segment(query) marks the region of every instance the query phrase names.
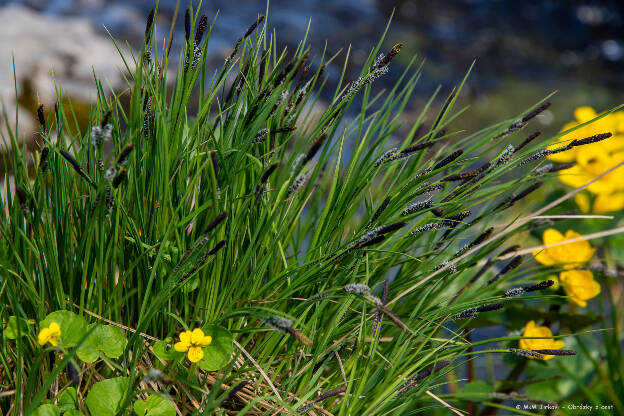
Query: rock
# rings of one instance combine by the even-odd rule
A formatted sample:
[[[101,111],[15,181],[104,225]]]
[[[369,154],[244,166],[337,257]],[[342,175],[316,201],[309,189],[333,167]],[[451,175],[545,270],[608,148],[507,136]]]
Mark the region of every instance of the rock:
[[[106,90],[118,90],[123,87],[122,67],[123,63],[112,41],[98,33],[86,18],[79,18],[45,16],[21,5],[10,4],[0,9],[0,99],[9,116],[9,120],[14,123],[17,102],[20,119],[18,136],[21,142],[26,141],[29,145],[38,129],[36,118],[36,106],[40,103],[51,109],[56,101],[55,87],[61,89],[64,95],[86,103],[94,101],[97,93],[93,76],[93,70],[100,77]],[[13,58],[15,63],[15,70],[19,97],[16,104],[13,73]],[[0,121],[0,132],[8,140],[7,131],[3,117]],[[24,96],[25,92],[32,96]]]

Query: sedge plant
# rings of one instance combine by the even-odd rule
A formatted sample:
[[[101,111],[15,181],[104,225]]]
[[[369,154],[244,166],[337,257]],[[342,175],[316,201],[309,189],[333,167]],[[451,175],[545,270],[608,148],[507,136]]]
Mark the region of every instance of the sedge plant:
[[[536,351],[517,347],[524,334],[472,342],[471,323],[510,306],[521,308],[528,299],[548,305],[560,296],[546,291],[553,283],[513,241],[521,232],[543,230],[549,223],[540,214],[560,214],[557,201],[534,213],[525,197],[554,180],[554,168],[542,169],[545,156],[607,138],[607,134],[546,149],[562,135],[540,140],[530,124],[549,104],[543,100],[513,119],[470,133],[453,131],[452,122],[465,111],[455,107],[464,82],[452,90],[438,109],[434,95],[414,121],[404,117],[423,69],[417,58],[411,59],[393,88],[380,91],[374,81],[395,68],[402,44],[384,49],[384,35],[372,50],[358,78],[347,79],[348,56],[313,56],[304,38],[294,51],[281,50],[262,15],[242,35],[221,67],[212,69],[206,58],[211,30],[207,17],[187,8],[184,46],[176,63],[169,59],[170,43],[159,50],[153,12],[149,15],[143,46],[137,53],[120,52],[127,84],[123,91],[111,91],[96,77],[97,100],[91,108],[88,131],[81,131],[70,103],[40,106],[39,150],[30,154],[16,139],[19,119],[6,121],[14,126],[5,138],[11,145],[0,203],[0,319],[4,328],[0,346],[0,408],[8,414],[50,411],[98,416],[121,414],[319,414],[354,415],[431,413],[437,408],[465,415],[466,395],[457,389],[465,381],[464,366],[489,354],[507,354],[523,361],[555,357],[544,364],[566,359],[559,335],[537,335]],[[515,399],[509,390],[475,394],[486,409],[509,408],[500,398]],[[345,60],[334,92],[327,92],[326,68],[339,66]],[[518,218],[507,215],[511,207],[520,208]]]

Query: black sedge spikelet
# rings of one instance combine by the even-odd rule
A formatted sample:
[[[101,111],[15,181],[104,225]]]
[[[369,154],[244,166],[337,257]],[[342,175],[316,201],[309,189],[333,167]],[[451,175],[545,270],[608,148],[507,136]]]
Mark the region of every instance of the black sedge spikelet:
[[[306,404],[302,406],[297,409],[297,413],[304,413],[311,409],[314,405],[330,397],[336,396],[346,392],[346,387],[342,387],[340,388],[328,391],[317,398]]]
[[[494,283],[506,274],[516,268],[521,264],[523,260],[523,256],[519,255],[514,257],[501,271],[487,282],[486,285],[491,285]]]
[[[60,150],[61,155],[70,163],[75,171],[92,186],[96,186],[93,182],[87,175],[84,171],[82,167],[68,152],[64,150]]]
[[[122,165],[126,162],[128,157],[132,151],[133,151],[135,146],[134,143],[129,143],[131,144],[126,145],[120,154],[117,161],[117,165]]]
[[[264,20],[265,16],[260,14],[257,18],[249,27],[245,33],[237,42],[233,50],[226,60],[226,64],[230,63],[234,57],[237,53],[242,43],[245,39],[251,35],[251,34],[263,20]]]
[[[385,210],[390,202],[392,197],[388,196],[382,202],[371,218],[369,222],[368,228],[378,219]]]
[[[536,131],[526,138],[517,148],[518,151],[522,149],[523,148],[540,135],[541,135],[542,132],[540,131]]]
[[[38,106],[37,113],[39,123],[43,131],[45,132],[46,128],[46,122],[44,112],[43,110],[44,108],[43,104],[42,104]]]
[[[478,176],[478,175],[482,172],[478,169],[474,170],[471,170],[463,172],[456,174],[450,175],[440,180],[443,182],[448,181],[446,182],[468,179]]]
[[[537,352],[529,350],[522,349],[510,348],[509,351],[510,352],[517,355],[528,358],[531,358],[544,359],[543,355]]]
[[[397,43],[399,44],[394,45],[392,49],[381,59],[377,63],[375,66],[375,69],[379,69],[384,67],[388,65],[400,51],[402,49],[403,45],[402,43]]]
[[[195,39],[194,41],[195,45],[199,45],[203,37],[205,30],[207,26],[207,16],[203,13],[198,23],[196,30]]]
[[[144,44],[148,44],[151,38],[153,24],[154,22],[154,9],[151,9],[148,15],[146,22],[144,38]]]
[[[259,182],[263,184],[266,183],[271,174],[272,174],[279,165],[280,164],[276,162],[276,163],[271,164],[265,171],[262,175]]]
[[[535,352],[539,354],[547,355],[566,356],[576,355],[577,353],[576,351],[572,350],[566,350],[560,349],[562,350],[545,349],[542,349],[538,350],[532,350]]]
[[[243,381],[239,383],[229,390],[225,399],[226,402],[230,400],[241,390],[249,384],[251,382],[247,380],[243,380]]]
[[[39,168],[42,173],[45,173],[47,169],[48,164],[49,148],[46,146],[44,146],[41,152]]]
[[[187,42],[190,40],[191,28],[191,20],[190,9],[191,8],[187,7],[185,13],[184,22],[185,34],[185,38]]]
[[[525,123],[543,112],[551,106],[551,103],[547,101],[542,104],[534,109],[522,118],[520,122]]]
[[[594,135],[586,138],[573,140],[569,145],[570,147],[574,147],[595,143],[604,140],[611,137],[612,133],[608,132],[607,133],[603,133]]]
[[[431,375],[432,373],[437,372],[449,365],[450,365],[450,361],[441,361],[433,366],[410,377],[404,383],[400,385],[397,393],[397,397],[405,393],[416,385],[418,381],[423,379]]]
[[[26,217],[29,213],[28,204],[28,198],[26,192],[21,187],[17,186],[15,189],[15,192],[17,196],[18,202],[23,213]]]
[[[537,283],[538,284],[523,287],[523,291],[525,292],[529,292],[547,289],[548,288],[554,285],[554,281],[549,279],[549,280],[544,281]]]
[[[112,183],[113,188],[117,188],[125,180],[127,176],[128,170],[124,168],[120,170],[113,180]]]
[[[208,226],[204,229],[203,234],[207,234],[208,233],[218,226],[221,222],[227,218],[228,213],[227,211],[223,211],[212,221],[210,222]]]
[[[308,162],[315,156],[319,149],[320,149],[327,138],[327,134],[323,133],[318,137],[316,138],[305,154],[305,156],[302,161],[301,166],[305,165]]]
[[[406,216],[418,211],[431,207],[432,203],[433,203],[432,198],[428,198],[428,199],[420,201],[416,201],[410,204],[402,211],[402,215]]]
[[[434,165],[433,170],[436,170],[441,168],[447,165],[455,160],[463,154],[463,150],[457,150],[446,157]]]

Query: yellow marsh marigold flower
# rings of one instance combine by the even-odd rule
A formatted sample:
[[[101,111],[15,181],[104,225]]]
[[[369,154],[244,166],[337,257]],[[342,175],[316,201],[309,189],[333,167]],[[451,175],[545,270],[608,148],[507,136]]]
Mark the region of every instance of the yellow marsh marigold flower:
[[[600,146],[607,149],[609,153],[620,150],[624,147],[624,111],[617,111],[563,136],[559,140],[547,148],[554,149],[567,144],[572,140],[591,136],[602,133],[611,132],[614,136],[602,142],[574,148],[564,152],[554,154],[548,156],[549,159],[557,162],[572,162],[576,160],[578,154],[589,148]],[[574,112],[575,120],[564,125],[561,131],[565,131],[598,117],[599,115],[592,107],[585,106],[577,108]]]
[[[570,296],[570,300],[572,301],[581,307],[585,307],[587,304],[587,300],[596,297],[601,291],[600,284],[594,280],[592,272],[587,270],[569,270],[560,273],[560,279],[561,285],[568,296]]]
[[[51,322],[48,328],[42,328],[38,335],[38,341],[39,345],[43,346],[49,342],[52,346],[56,347],[58,344],[58,340],[61,335],[61,329],[58,323],[54,322]]]
[[[179,352],[187,352],[187,357],[191,362],[195,363],[201,360],[204,355],[203,347],[210,345],[213,337],[204,335],[204,333],[201,329],[197,328],[192,331],[187,331],[183,332],[179,335],[180,341],[174,344],[175,350]]]
[[[519,344],[519,348],[527,350],[542,350],[546,349],[555,350],[562,349],[565,345],[564,341],[553,339],[551,330],[547,327],[543,326],[537,326],[532,319],[526,326],[523,335],[525,337],[544,337],[544,339],[520,339]],[[555,356],[542,354],[545,360],[553,358]]]
[[[596,250],[591,246],[588,241],[579,241],[577,242],[569,243],[543,249],[536,250],[532,253],[536,261],[545,265],[561,264],[567,268],[573,268],[590,260]],[[567,230],[565,236],[555,229],[549,228],[543,233],[543,245],[549,245],[576,238],[581,237],[581,235],[572,230]]]
[[[581,147],[576,156],[576,164],[571,168],[559,171],[558,176],[560,181],[568,185],[575,187],[581,186],[602,174],[624,160],[624,142],[621,143],[622,147],[617,150],[610,150],[607,144],[611,139],[604,140],[606,141],[591,144]],[[589,185],[586,189],[593,194],[610,194],[624,190],[624,169],[620,168],[602,177]]]

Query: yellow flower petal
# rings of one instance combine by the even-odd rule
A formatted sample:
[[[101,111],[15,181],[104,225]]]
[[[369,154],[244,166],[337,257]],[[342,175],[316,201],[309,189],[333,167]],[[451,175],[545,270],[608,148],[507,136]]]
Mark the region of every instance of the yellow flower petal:
[[[192,345],[181,341],[174,344],[174,349],[179,352],[186,352],[191,346]]]
[[[591,271],[583,270],[570,270],[560,273],[560,278],[562,286],[571,301],[582,307],[586,306],[588,300],[597,296],[601,290],[600,284],[593,279],[593,275]]]
[[[202,346],[206,346],[210,345],[212,341],[212,337],[210,336],[204,336],[196,345]]]
[[[193,330],[191,336],[191,344],[196,345],[198,345],[204,337],[204,333],[201,329],[197,328]]]
[[[599,194],[596,198],[594,204],[593,213],[600,214],[609,212],[618,211],[624,208],[624,192],[618,192],[613,194]]]
[[[61,329],[58,323],[54,322],[51,322],[49,327],[41,329],[38,335],[38,343],[42,346],[48,343],[48,342],[54,346],[58,346],[58,339],[61,335]]]
[[[179,335],[180,341],[186,344],[191,344],[191,336],[192,332],[190,331],[184,331]]]
[[[581,193],[577,193],[574,197],[574,201],[579,207],[582,213],[586,214],[586,213],[590,212],[590,201],[589,197],[586,193],[582,192]]]
[[[520,339],[519,344],[520,348],[528,350],[559,349],[563,348],[565,344],[562,340],[555,340],[548,337],[552,337],[552,332],[548,327],[542,326],[536,326],[534,321],[529,321],[525,327],[523,335],[525,337],[545,337],[542,339]],[[553,355],[544,355],[545,360],[553,358]]]
[[[591,120],[599,115],[596,112],[592,107],[588,106],[583,106],[576,109],[575,108],[574,115],[575,117],[579,123],[584,123]]]
[[[188,358],[191,362],[195,363],[199,361],[203,358],[204,354],[204,353],[201,347],[196,346],[192,346],[188,351],[188,355],[187,353]]]

